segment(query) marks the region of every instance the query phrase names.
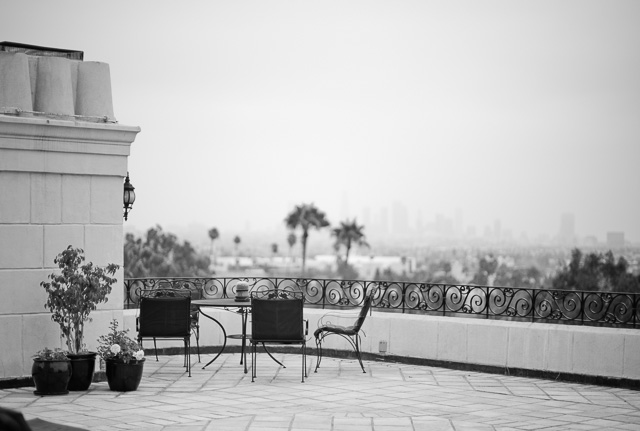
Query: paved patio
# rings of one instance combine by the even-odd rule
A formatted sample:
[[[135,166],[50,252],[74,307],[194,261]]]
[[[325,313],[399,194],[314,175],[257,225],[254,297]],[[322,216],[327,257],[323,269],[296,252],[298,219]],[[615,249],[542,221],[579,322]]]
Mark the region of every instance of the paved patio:
[[[27,419],[38,418],[97,431],[118,430],[157,431],[184,430],[219,431],[230,430],[389,431],[412,430],[447,431],[490,430],[640,430],[640,391],[452,370],[441,368],[369,361],[365,362],[367,373],[362,373],[357,362],[345,359],[325,358],[319,373],[313,374],[314,357],[309,358],[310,375],[304,384],[300,382],[300,357],[292,354],[275,354],[288,367],[282,370],[263,353],[258,357],[258,377],[254,384],[239,364],[239,354],[224,355],[205,370],[195,363],[191,379],[185,374],[181,356],[162,356],[157,363],[153,357],[148,357],[142,382],[138,391],[126,393],[111,393],[106,382],[94,383],[87,392],[73,392],[65,396],[39,397],[33,394],[34,387],[0,390],[0,405],[21,411]],[[203,363],[213,358],[204,354]]]

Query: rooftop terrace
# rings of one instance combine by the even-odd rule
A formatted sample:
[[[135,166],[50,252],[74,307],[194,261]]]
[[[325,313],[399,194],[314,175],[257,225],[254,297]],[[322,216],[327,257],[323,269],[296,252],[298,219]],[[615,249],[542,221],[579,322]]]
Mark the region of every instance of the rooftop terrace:
[[[196,364],[189,379],[182,366],[182,356],[161,356],[159,363],[151,356],[146,361],[143,379],[137,391],[126,393],[110,392],[106,382],[94,383],[86,392],[72,392],[67,396],[37,397],[29,387],[0,390],[0,405],[21,411],[27,419],[39,418],[53,422],[81,427],[95,431],[130,430],[143,431],[204,430],[316,430],[382,431],[417,430],[443,431],[494,430],[640,430],[640,391],[553,381],[365,360],[366,374],[362,373],[356,360],[326,358],[317,374],[312,372],[315,361],[309,360],[309,378],[302,384],[299,377],[299,356],[291,354],[275,354],[288,367],[284,370],[263,353],[258,356],[259,365],[256,383],[251,383],[250,374],[244,374],[237,354],[225,355],[204,370]],[[202,362],[212,358],[203,354]]]

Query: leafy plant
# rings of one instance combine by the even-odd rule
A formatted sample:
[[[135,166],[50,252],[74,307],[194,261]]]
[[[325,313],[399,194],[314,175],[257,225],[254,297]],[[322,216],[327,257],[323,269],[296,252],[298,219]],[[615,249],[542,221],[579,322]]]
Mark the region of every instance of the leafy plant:
[[[33,356],[34,359],[45,360],[68,360],[66,352],[59,348],[51,349],[46,347],[38,352]]]
[[[127,336],[128,330],[118,330],[118,324],[117,320],[113,319],[110,324],[110,332],[106,335],[100,336],[98,340],[99,346],[97,350],[99,355],[105,360],[109,359],[118,360],[128,364],[131,360],[140,360],[144,358],[144,353],[136,341]]]
[[[119,266],[115,264],[110,264],[105,268],[95,266],[91,263],[83,264],[85,259],[83,250],[70,245],[53,260],[61,268],[61,273],[52,273],[47,277],[52,281],[40,283],[48,294],[48,299],[45,305],[52,313],[52,320],[59,324],[62,333],[66,340],[67,347],[71,355],[86,351],[84,341],[84,323],[91,320],[88,315],[101,303],[107,301],[113,285],[117,280],[110,276],[114,275]]]

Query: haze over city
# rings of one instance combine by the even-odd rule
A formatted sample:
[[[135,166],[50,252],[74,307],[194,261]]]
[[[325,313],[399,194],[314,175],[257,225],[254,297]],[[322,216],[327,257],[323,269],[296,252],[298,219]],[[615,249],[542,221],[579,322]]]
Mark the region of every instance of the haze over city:
[[[84,51],[86,61],[102,61],[110,64],[115,115],[120,124],[142,127],[132,147],[128,168],[138,197],[124,229],[197,224],[218,228],[226,237],[249,231],[284,230],[283,219],[296,203],[315,203],[333,224],[354,217],[372,233],[385,210],[391,227],[394,206],[403,206],[411,230],[447,218],[482,235],[486,227],[494,228],[497,221],[515,237],[557,236],[564,213],[575,214],[575,234],[605,240],[608,231],[624,232],[627,241],[640,242],[640,168],[640,3],[633,1],[354,1],[132,2],[88,3],[75,0],[48,2],[2,0],[1,40]]]

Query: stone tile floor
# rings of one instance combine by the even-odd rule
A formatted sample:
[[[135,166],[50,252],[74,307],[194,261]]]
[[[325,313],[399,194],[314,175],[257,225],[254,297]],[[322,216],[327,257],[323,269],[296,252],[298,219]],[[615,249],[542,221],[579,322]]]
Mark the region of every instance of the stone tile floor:
[[[390,431],[411,430],[450,431],[489,430],[640,430],[640,391],[480,373],[384,362],[365,361],[367,373],[363,374],[355,360],[325,358],[318,373],[313,373],[314,357],[308,358],[309,378],[301,384],[300,356],[288,354],[275,354],[287,367],[282,369],[265,354],[258,356],[258,376],[254,384],[239,363],[240,354],[227,354],[205,369],[194,363],[191,379],[184,371],[181,356],[161,356],[159,363],[152,357],[147,357],[143,379],[138,391],[125,393],[110,392],[106,382],[94,383],[88,391],[61,396],[40,397],[33,394],[34,387],[0,390],[0,405],[21,411],[27,419],[37,418],[97,431],[116,430],[159,431],[183,430],[206,431],[244,430],[353,431]],[[203,363],[212,358],[202,355]]]

